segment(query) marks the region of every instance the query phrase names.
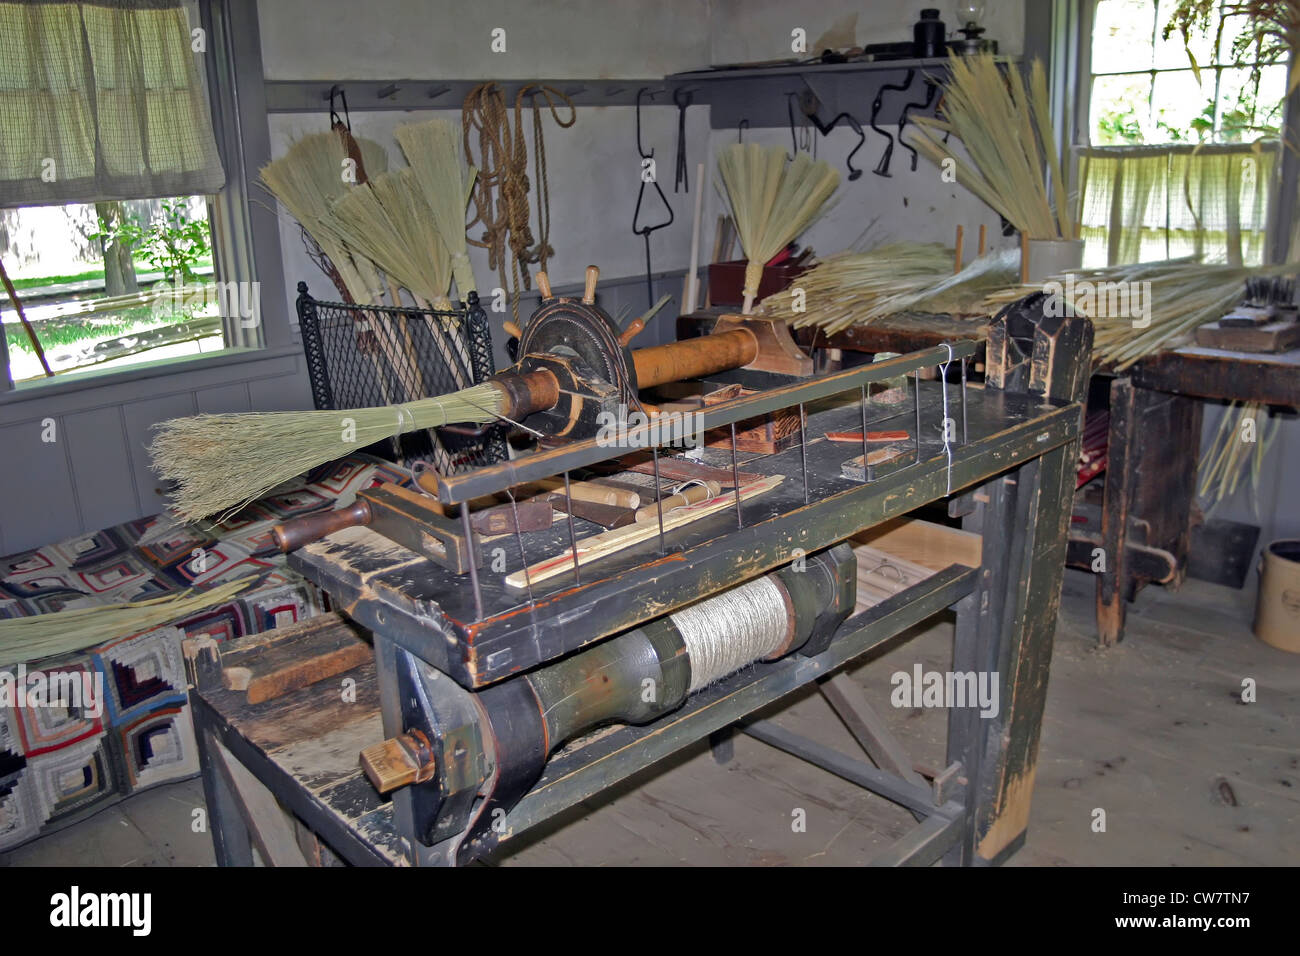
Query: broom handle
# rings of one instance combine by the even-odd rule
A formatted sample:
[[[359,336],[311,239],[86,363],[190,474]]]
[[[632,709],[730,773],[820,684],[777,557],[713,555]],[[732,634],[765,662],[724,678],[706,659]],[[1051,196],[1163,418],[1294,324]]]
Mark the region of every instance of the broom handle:
[[[688,276],[684,299],[684,313],[689,314],[695,312],[698,295],[698,282],[697,275],[701,226],[703,188],[697,188],[694,206],[694,214]],[[704,163],[698,163],[696,171],[696,183],[702,183],[704,179]]]
[[[22,304],[1,260],[0,261],[0,276],[7,294],[14,305],[21,324],[27,333],[36,355],[47,377],[53,377],[54,374],[49,365],[42,347],[34,330],[25,315]]]

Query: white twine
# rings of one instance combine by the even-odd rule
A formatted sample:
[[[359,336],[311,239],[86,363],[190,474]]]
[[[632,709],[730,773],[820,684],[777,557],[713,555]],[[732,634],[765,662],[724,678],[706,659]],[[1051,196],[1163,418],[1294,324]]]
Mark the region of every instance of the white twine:
[[[405,405],[399,405],[395,407],[397,415],[397,429],[399,433],[403,433],[417,429],[416,419],[412,411]],[[410,422],[409,428],[403,428],[403,423],[404,419]]]
[[[681,635],[689,656],[691,671],[691,693],[759,659],[768,657],[781,646],[789,630],[788,612],[780,586],[769,577],[764,576],[683,609],[671,615],[671,620]]]
[[[942,435],[944,446],[944,451],[947,459],[946,494],[951,495],[952,491],[952,451],[949,439],[949,411],[946,376],[948,368],[953,359],[953,351],[951,345],[945,342],[941,344],[948,349],[948,359],[939,366],[941,383],[942,405]]]

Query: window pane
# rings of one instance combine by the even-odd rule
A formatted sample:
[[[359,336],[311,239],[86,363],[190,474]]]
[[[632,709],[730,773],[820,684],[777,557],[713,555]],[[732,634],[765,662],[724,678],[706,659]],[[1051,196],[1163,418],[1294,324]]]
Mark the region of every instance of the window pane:
[[[1093,145],[1120,145],[1144,142],[1150,123],[1149,99],[1152,79],[1147,73],[1136,75],[1100,76],[1094,79],[1091,104],[1091,140]]]
[[[1191,69],[1158,73],[1155,80],[1152,99],[1153,128],[1146,142],[1155,143],[1193,143],[1213,141],[1214,117],[1214,72],[1211,68],[1202,70],[1199,84]]]
[[[1193,25],[1186,41],[1180,29],[1174,28],[1167,40],[1163,38],[1164,31],[1171,22],[1174,9],[1177,5],[1177,0],[1161,0],[1157,18],[1158,28],[1156,33],[1154,61],[1157,69],[1184,69],[1190,66],[1188,50],[1192,53],[1198,66],[1203,68],[1215,65],[1214,42],[1220,18],[1217,6],[1209,15],[1205,25],[1198,23]],[[1208,76],[1206,82],[1212,82]]]
[[[1276,137],[1281,124],[1287,67],[1280,65],[1253,70],[1246,68],[1223,69],[1220,84],[1219,105],[1219,135],[1222,142],[1250,142],[1263,136]]]
[[[1092,48],[1092,70],[1094,74],[1123,72],[1148,69],[1152,62],[1152,40],[1155,10],[1154,0],[1101,0],[1097,5]]]
[[[217,288],[212,282],[211,242],[206,199],[200,196],[163,199],[0,209],[0,253],[5,254],[20,299],[53,371],[60,374],[88,368],[100,369],[217,350],[225,347]],[[43,370],[11,303],[0,296],[0,313],[9,350],[10,372],[14,382],[43,377]]]

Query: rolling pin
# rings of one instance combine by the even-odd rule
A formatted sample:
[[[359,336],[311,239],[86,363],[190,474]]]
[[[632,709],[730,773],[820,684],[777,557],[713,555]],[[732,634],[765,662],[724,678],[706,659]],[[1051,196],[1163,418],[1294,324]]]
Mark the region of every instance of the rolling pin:
[[[718,482],[708,481],[701,484],[694,484],[661,500],[663,514],[668,514],[671,510],[710,499],[721,493],[721,486]],[[653,503],[636,510],[635,523],[653,523],[658,521],[661,506]]]

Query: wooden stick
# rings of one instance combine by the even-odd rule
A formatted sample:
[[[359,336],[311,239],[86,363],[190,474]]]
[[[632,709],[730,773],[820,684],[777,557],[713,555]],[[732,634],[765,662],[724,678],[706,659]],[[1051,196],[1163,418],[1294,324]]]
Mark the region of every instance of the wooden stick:
[[[27,334],[37,357],[47,377],[53,377],[54,374],[49,365],[42,347],[32,326],[26,317],[20,300],[7,272],[4,268],[2,260],[0,260],[0,276],[7,294],[14,306],[20,322]]]
[[[698,284],[697,273],[699,254],[703,194],[705,190],[701,185],[697,185],[694,207],[694,214],[689,264],[689,268],[683,300],[683,311],[685,315],[695,312],[698,296]],[[697,163],[695,183],[700,184],[704,183],[704,163]]]
[[[956,225],[954,274],[961,272],[963,265],[963,251],[964,227],[961,223]]]
[[[576,547],[577,562],[580,567],[657,536],[659,532],[659,521],[643,524],[635,524],[585,537]],[[567,572],[574,567],[574,550],[566,548],[561,554],[543,560],[507,576],[505,580],[511,587],[522,588]],[[665,512],[662,525],[665,532],[715,513],[735,506],[735,492],[726,492],[708,500],[674,510],[670,513]],[[784,477],[776,474],[741,487],[739,497],[743,501],[765,493],[781,483]]]
[[[986,252],[987,228],[986,224],[981,223],[979,227],[977,256],[982,257]]]

